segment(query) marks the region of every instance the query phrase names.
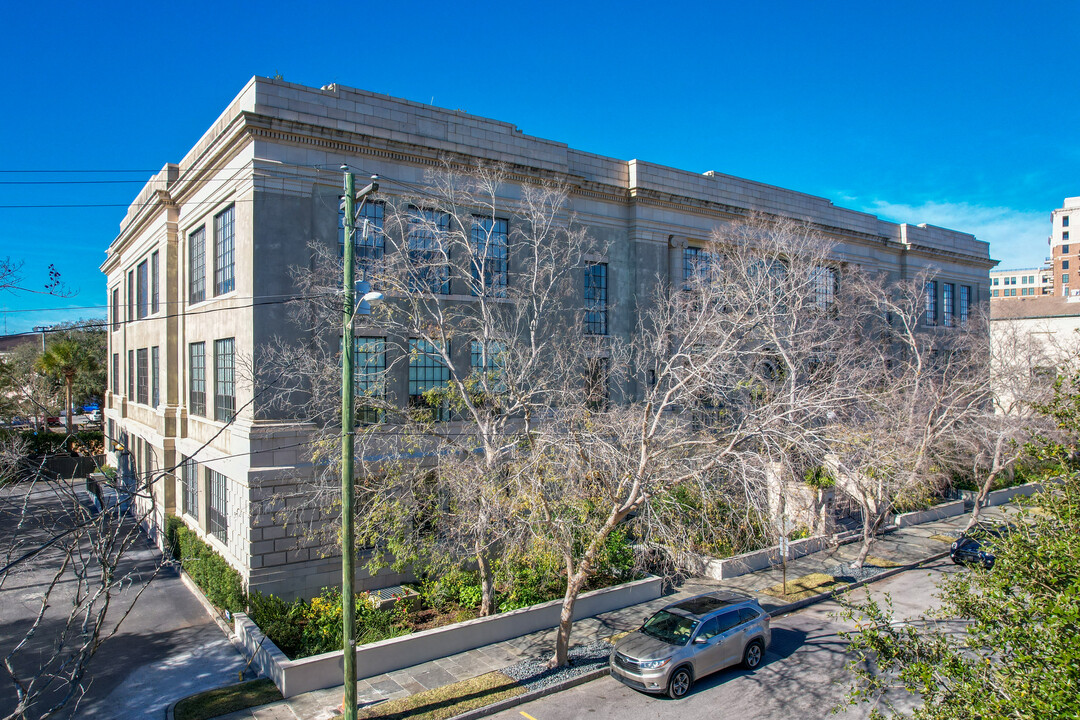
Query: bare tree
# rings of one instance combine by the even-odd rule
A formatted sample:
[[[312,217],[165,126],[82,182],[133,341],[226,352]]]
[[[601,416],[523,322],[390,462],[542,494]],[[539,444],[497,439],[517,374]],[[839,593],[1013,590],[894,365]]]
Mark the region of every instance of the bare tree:
[[[927,317],[927,296],[933,274],[925,272],[906,282],[886,283],[879,278],[867,278],[859,291],[872,301],[877,314],[865,329],[864,361],[871,370],[870,381],[859,388],[860,398],[847,408],[840,422],[832,423],[831,458],[841,489],[856,499],[862,511],[863,541],[854,567],[862,567],[876,536],[899,502],[923,497],[947,485],[949,469],[964,461],[964,432],[990,401],[984,326],[952,319],[952,326],[935,327],[936,319]]]
[[[524,485],[518,492],[537,537],[556,545],[564,560],[568,579],[552,666],[566,664],[575,603],[611,533],[632,516],[659,523],[664,515],[648,511],[650,502],[692,483],[703,493],[737,493],[751,497],[759,507],[767,507],[767,479],[776,458],[821,453],[822,428],[852,398],[846,356],[854,314],[844,305],[855,300],[839,284],[840,271],[828,242],[807,227],[763,217],[754,217],[718,232],[681,288],[658,281],[655,299],[632,338],[582,339],[559,373],[566,381],[546,423],[536,432],[533,468],[519,476]]]
[[[1040,409],[1053,398],[1054,380],[1059,371],[1069,372],[1080,352],[1075,336],[1059,337],[1030,321],[1004,319],[990,322],[986,312],[975,315],[975,321],[988,326],[980,335],[986,342],[985,354],[989,359],[989,379],[993,399],[977,414],[966,433],[970,457],[970,472],[979,487],[967,528],[977,525],[987,496],[1000,476],[1013,472],[1018,461],[1028,454],[1027,444],[1037,436],[1050,437],[1056,433],[1053,425]]]

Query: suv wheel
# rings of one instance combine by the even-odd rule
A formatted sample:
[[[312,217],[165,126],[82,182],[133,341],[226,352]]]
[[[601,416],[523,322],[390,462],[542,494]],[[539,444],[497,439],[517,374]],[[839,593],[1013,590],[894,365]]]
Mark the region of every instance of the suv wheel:
[[[684,667],[679,667],[672,675],[668,687],[668,693],[671,698],[676,699],[681,699],[688,693],[693,682],[692,676],[688,668]]]
[[[760,640],[756,640],[747,645],[744,651],[743,666],[749,670],[754,670],[761,664],[764,654],[764,649]]]

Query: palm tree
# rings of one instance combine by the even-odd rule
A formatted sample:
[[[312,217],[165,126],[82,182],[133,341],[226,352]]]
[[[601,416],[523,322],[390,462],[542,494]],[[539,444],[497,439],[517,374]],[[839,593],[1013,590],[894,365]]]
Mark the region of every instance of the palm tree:
[[[39,371],[48,376],[58,380],[62,379],[65,385],[66,429],[68,434],[72,434],[73,414],[73,388],[76,376],[82,373],[96,371],[98,359],[86,346],[69,339],[65,339],[50,345],[38,359],[37,364]]]

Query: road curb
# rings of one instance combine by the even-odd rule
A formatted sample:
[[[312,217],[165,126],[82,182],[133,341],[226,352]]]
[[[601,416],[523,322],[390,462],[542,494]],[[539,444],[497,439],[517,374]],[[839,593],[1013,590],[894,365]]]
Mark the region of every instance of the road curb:
[[[449,720],[477,720],[497,713],[562,691],[591,681],[610,674],[610,669],[606,666],[547,687],[532,691],[454,716]]]
[[[477,720],[512,708],[600,678],[610,674],[608,666],[598,669],[539,690],[529,692],[480,708],[455,716],[449,720]],[[949,556],[949,552],[945,551],[931,555],[916,562],[886,570],[873,576],[849,584],[778,608],[769,613],[771,617],[787,614],[835,597],[868,584],[882,580]]]

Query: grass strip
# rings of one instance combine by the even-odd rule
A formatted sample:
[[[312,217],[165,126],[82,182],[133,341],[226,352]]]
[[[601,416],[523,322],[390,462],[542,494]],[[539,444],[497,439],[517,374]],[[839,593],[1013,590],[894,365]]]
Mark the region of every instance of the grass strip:
[[[900,567],[901,563],[873,556],[868,556],[863,564],[880,568],[891,568]]]
[[[787,581],[788,594],[784,594],[784,583],[777,584],[761,591],[766,594],[791,601],[804,599],[830,590],[845,584],[831,575],[822,573],[811,573],[811,574]]]
[[[240,710],[282,700],[282,695],[271,679],[262,678],[195,694],[179,701],[174,708],[174,720],[204,720]]]
[[[508,676],[496,671],[487,673],[474,678],[360,709],[357,716],[359,720],[378,719],[389,720],[401,720],[408,718],[415,720],[444,720],[474,709],[525,693],[525,688]]]
[[[934,534],[929,536],[930,538],[937,541],[951,545],[956,539],[956,538],[945,535],[939,534]]]

